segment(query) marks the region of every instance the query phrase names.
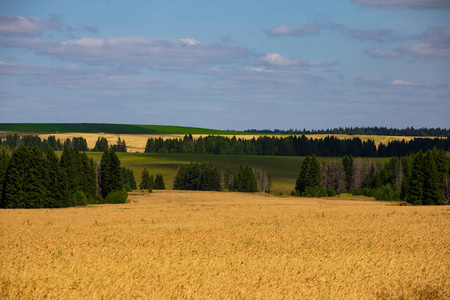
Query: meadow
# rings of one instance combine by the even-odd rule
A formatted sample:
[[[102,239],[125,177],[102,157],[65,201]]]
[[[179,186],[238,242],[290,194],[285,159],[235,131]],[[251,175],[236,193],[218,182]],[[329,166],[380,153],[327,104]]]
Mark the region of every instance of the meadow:
[[[279,197],[257,194],[179,191],[158,191],[150,194],[135,192],[129,196],[130,203],[115,205],[100,205],[62,209],[0,210],[0,299],[31,299],[48,298],[71,299],[176,299],[197,298],[220,299],[285,299],[450,299],[450,269],[450,208],[443,206],[420,207],[398,206],[385,202],[353,200],[343,198],[327,199]]]

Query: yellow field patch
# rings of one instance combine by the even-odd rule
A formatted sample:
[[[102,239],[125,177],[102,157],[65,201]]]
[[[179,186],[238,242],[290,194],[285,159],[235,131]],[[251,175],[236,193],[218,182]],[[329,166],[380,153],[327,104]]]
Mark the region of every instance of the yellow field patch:
[[[443,299],[450,297],[449,257],[450,241],[450,207],[411,207],[395,206],[384,202],[293,198],[284,198],[254,194],[206,192],[159,191],[151,194],[132,193],[129,204],[55,209],[23,210],[0,210],[0,299],[32,299],[41,298],[76,299],[89,298],[112,299],[230,298],[239,299],[255,298],[344,299],[404,298]]]

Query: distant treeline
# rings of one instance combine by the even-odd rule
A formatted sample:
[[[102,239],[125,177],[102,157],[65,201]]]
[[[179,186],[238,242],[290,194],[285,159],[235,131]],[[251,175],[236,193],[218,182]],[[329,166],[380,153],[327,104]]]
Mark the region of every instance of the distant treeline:
[[[434,148],[441,149],[446,151],[450,149],[450,137],[445,139],[439,138],[415,138],[409,141],[390,141],[387,145],[380,143],[377,148],[373,140],[362,141],[360,138],[356,137],[352,139],[340,139],[333,136],[329,136],[324,138],[308,138],[304,135],[300,136],[276,137],[261,136],[261,137],[249,139],[243,139],[234,137],[214,136],[201,137],[195,140],[193,139],[192,135],[185,135],[183,139],[176,139],[149,138],[146,145],[145,153],[187,153],[210,154],[249,155],[282,156],[303,156],[312,155],[330,157],[340,157],[346,155],[350,155],[354,157],[381,157],[404,156],[422,151],[426,151]]]
[[[42,151],[40,147],[21,145],[15,149],[0,147],[0,208],[52,208],[103,203],[120,203],[125,201],[127,197],[127,190],[136,189],[136,184],[132,170],[120,167],[120,161],[114,151],[105,149],[99,165],[91,159],[84,153],[80,153],[77,148],[66,145],[59,159],[51,146]]]
[[[57,140],[54,135],[50,135],[47,139],[42,140],[38,135],[25,135],[21,137],[16,134],[12,135],[11,134],[6,137],[5,141],[0,138],[0,146],[7,146],[13,149],[17,149],[20,145],[41,147],[39,148],[44,149],[51,147],[55,151],[62,151],[66,145],[76,149],[80,151],[89,151],[86,139],[82,137],[74,137],[71,139],[68,138],[62,142],[59,138]],[[127,152],[127,148],[125,140],[121,140],[119,136],[117,143],[116,144],[108,145],[107,139],[103,137],[99,137],[94,148],[91,150],[97,152],[102,152],[107,149],[115,150],[113,151],[118,152]]]
[[[419,136],[442,137],[450,137],[450,129],[442,128],[421,128],[417,129],[413,127],[409,127],[401,129],[382,127],[340,127],[338,128],[322,130],[307,130],[305,129],[301,130],[295,129],[283,130],[277,129],[273,130],[267,129],[260,130],[254,129],[244,130],[244,132],[251,133],[283,134],[335,134],[358,135],[372,135],[395,136]]]
[[[312,196],[316,197],[333,196],[342,192],[374,197],[378,200],[401,201],[416,205],[437,205],[450,204],[450,157],[446,155],[446,151],[435,149],[424,152],[420,151],[416,154],[399,158],[393,156],[385,165],[345,155],[341,161],[335,160],[328,160],[320,164],[315,156],[307,156],[303,162],[292,195]]]

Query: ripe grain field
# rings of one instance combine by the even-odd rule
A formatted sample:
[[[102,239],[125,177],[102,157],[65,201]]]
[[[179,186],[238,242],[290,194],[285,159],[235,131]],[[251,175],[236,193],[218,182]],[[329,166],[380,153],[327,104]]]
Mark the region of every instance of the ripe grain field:
[[[403,207],[384,202],[350,200],[279,197],[255,194],[208,192],[157,191],[151,194],[134,193],[129,196],[130,203],[118,205],[101,205],[63,209],[15,210],[0,210],[0,299],[31,299],[48,298],[71,299],[89,298],[98,299],[176,299],[197,298],[220,299],[277,299],[281,298],[316,299],[450,299],[450,207]]]

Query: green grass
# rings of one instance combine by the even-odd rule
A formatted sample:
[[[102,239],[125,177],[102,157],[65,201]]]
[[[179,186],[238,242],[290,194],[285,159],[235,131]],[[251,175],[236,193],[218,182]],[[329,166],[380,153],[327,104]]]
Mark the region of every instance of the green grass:
[[[214,134],[216,135],[235,134],[238,132],[191,127],[172,126],[150,125],[138,125],[116,124],[84,123],[0,123],[0,131],[21,132],[44,133],[66,133],[70,132],[91,133],[131,134]]]
[[[148,169],[150,174],[155,176],[158,172],[163,175],[167,189],[171,189],[173,180],[179,165],[188,164],[192,162],[205,163],[211,163],[220,170],[224,170],[228,167],[237,172],[241,163],[257,169],[261,169],[270,173],[272,177],[272,193],[277,194],[281,193],[287,195],[294,189],[295,183],[304,157],[252,156],[216,155],[184,154],[135,153],[117,153],[122,165],[133,170],[137,184],[139,185],[141,174],[144,168]],[[88,156],[93,158],[99,162],[101,158],[102,153],[87,152]],[[332,159],[340,160],[340,158],[331,158],[319,157],[319,162]],[[384,162],[386,158],[370,158],[373,160]]]

